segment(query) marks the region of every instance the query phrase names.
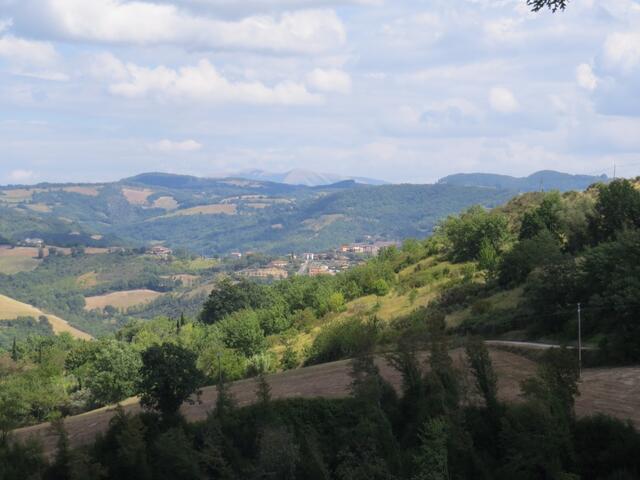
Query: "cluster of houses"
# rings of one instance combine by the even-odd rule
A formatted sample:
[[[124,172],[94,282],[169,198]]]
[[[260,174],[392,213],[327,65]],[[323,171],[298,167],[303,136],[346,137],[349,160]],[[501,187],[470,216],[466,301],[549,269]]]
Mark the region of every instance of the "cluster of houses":
[[[335,250],[322,253],[306,252],[299,255],[293,253],[284,258],[271,261],[268,265],[256,268],[247,268],[240,273],[244,276],[257,279],[284,279],[292,274],[313,276],[326,275],[333,275],[350,268],[362,262],[364,256],[373,256],[378,254],[381,249],[399,245],[398,242],[391,242],[377,241],[375,242],[346,244]],[[229,257],[236,259],[242,259],[246,254],[239,252],[230,252]]]
[[[173,254],[172,249],[159,245],[155,245],[147,250],[148,254],[165,260],[169,259]]]
[[[395,246],[399,246],[399,242],[378,241],[371,243],[361,243],[345,244],[340,247],[340,252],[347,253],[377,255],[381,249]]]
[[[25,238],[25,239],[19,242],[18,243],[19,246],[30,247],[34,247],[36,248],[43,247],[45,244],[44,240],[39,238]]]

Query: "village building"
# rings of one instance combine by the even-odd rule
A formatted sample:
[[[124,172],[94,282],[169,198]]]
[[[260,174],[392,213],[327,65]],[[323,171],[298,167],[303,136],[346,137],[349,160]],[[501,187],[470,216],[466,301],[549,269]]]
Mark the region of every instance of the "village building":
[[[271,279],[284,279],[288,278],[288,273],[286,270],[279,268],[270,268],[266,267],[268,268],[249,269],[242,271],[241,274],[245,276],[250,278]]]
[[[335,272],[330,269],[327,265],[321,264],[314,264],[310,266],[309,265],[308,274],[309,276],[330,275],[335,275]]]
[[[286,260],[278,259],[271,261],[268,266],[271,268],[277,268],[282,269],[286,268],[289,264],[290,263]]]
[[[168,259],[173,253],[173,251],[169,248],[163,246],[157,245],[152,247],[148,250],[148,253],[154,256],[159,257],[164,259]]]
[[[40,247],[44,246],[45,243],[43,239],[37,238],[25,238],[21,243],[22,245],[30,247]]]

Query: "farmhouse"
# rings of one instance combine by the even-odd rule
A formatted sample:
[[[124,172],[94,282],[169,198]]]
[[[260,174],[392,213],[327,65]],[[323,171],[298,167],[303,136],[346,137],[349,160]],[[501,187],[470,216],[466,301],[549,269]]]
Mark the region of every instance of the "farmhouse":
[[[31,247],[40,247],[44,246],[44,240],[43,240],[39,238],[26,238],[21,242],[21,245]]]
[[[173,253],[173,251],[169,248],[163,246],[157,245],[152,247],[148,250],[149,254],[165,259],[169,258]]]
[[[363,243],[345,244],[340,247],[340,251],[344,253],[361,253],[371,255],[377,255],[382,248],[387,248],[393,246],[397,246],[399,242],[388,242],[378,241],[380,242],[368,243]]]
[[[335,272],[331,270],[330,269],[327,265],[321,264],[314,264],[309,267],[308,271],[308,275],[310,276],[329,275],[335,275]]]
[[[270,262],[268,266],[271,268],[276,268],[283,269],[287,267],[289,263],[287,260],[285,260],[277,259]]]

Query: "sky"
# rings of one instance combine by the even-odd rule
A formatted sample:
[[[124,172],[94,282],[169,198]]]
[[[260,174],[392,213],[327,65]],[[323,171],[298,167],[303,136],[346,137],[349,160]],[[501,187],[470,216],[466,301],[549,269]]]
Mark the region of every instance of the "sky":
[[[280,172],[296,168],[377,178],[395,182],[429,183],[451,173],[480,171],[522,176],[544,168],[584,174],[612,174],[615,161],[618,176],[640,175],[640,0],[571,0],[567,11],[532,13],[522,0],[0,0],[0,183],[111,181],[150,170],[206,176],[256,169]]]

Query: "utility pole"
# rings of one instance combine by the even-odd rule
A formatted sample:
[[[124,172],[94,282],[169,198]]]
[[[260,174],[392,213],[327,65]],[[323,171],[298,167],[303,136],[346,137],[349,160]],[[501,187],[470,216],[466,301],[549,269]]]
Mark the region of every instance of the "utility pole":
[[[579,374],[579,378],[581,378],[582,356],[581,327],[581,305],[580,301],[577,305],[578,323],[578,352]]]
[[[221,359],[221,352],[217,352],[218,363],[219,373],[219,385],[222,385],[222,378]]]

